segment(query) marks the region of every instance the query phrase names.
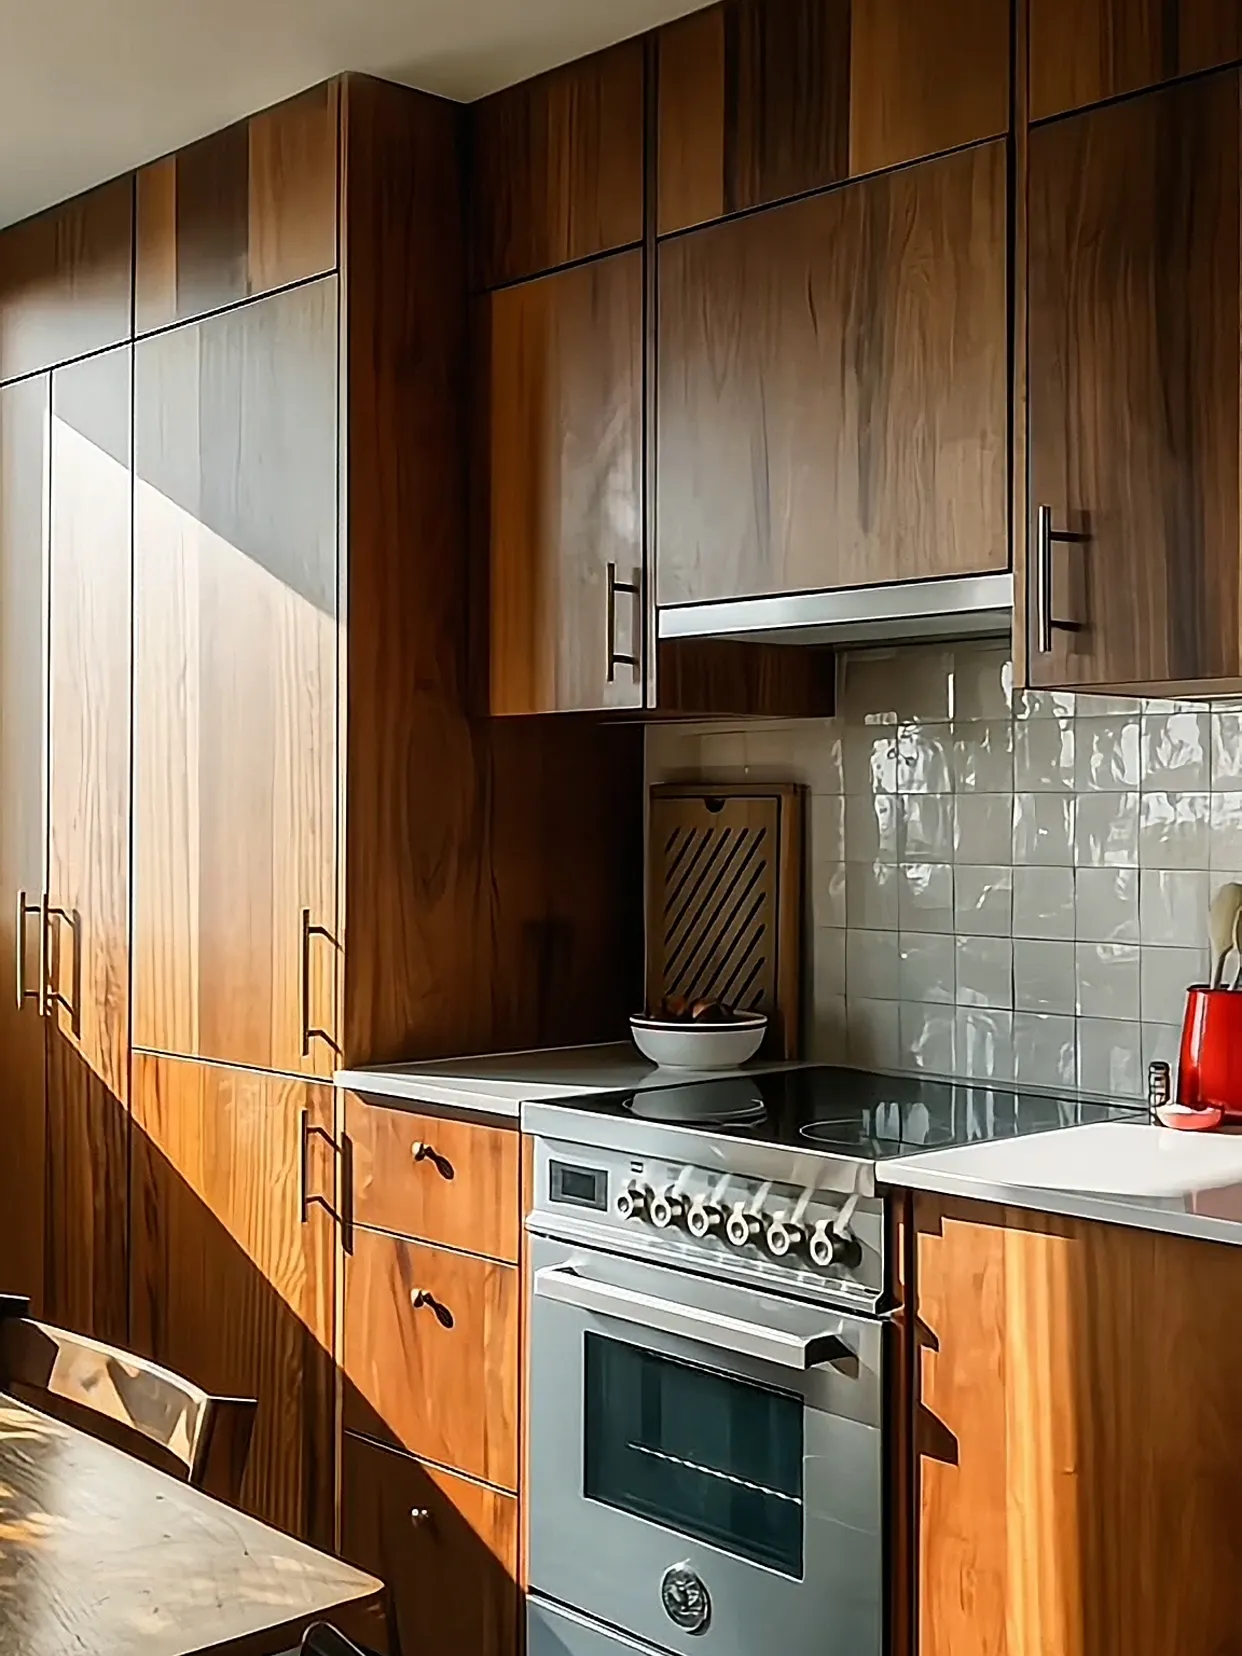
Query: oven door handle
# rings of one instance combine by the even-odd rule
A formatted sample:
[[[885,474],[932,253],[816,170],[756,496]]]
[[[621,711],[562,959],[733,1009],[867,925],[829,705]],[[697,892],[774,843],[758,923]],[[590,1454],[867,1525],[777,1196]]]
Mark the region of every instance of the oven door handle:
[[[714,1348],[803,1371],[828,1361],[854,1355],[837,1333],[823,1331],[803,1336],[595,1280],[566,1267],[546,1267],[535,1272],[534,1292],[538,1297],[700,1342]]]

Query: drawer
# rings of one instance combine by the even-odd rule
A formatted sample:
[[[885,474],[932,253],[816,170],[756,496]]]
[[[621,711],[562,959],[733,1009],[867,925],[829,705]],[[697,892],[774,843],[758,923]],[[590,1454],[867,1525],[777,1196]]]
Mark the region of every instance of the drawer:
[[[346,1435],[342,1459],[342,1556],[384,1580],[389,1589],[402,1651],[428,1656],[515,1656],[520,1601],[516,1584],[518,1518],[517,1499],[370,1443]],[[359,1629],[370,1644],[379,1645],[381,1636]]]
[[[351,1218],[355,1224],[369,1225],[513,1263],[519,1258],[519,1132],[481,1124],[372,1106],[349,1094],[346,1103],[346,1126],[351,1162]]]
[[[515,1267],[359,1229],[345,1267],[344,1344],[345,1389],[344,1427],[510,1490],[517,1489],[517,1441],[519,1274]]]

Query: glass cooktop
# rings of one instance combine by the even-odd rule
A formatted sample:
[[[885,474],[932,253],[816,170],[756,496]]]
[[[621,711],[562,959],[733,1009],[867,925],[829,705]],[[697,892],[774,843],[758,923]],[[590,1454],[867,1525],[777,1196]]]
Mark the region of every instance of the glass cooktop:
[[[702,1129],[778,1144],[874,1160],[984,1140],[1021,1136],[1084,1123],[1129,1119],[1146,1114],[1142,1105],[1053,1096],[983,1084],[886,1075],[841,1067],[810,1065],[784,1070],[679,1081],[671,1077],[666,1088],[648,1082],[642,1089],[594,1096],[577,1105],[588,1112]]]

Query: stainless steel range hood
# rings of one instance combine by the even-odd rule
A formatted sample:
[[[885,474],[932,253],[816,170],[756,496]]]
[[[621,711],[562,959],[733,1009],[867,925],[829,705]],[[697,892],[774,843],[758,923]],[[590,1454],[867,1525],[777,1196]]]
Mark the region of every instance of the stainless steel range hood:
[[[972,576],[949,577],[848,589],[665,607],[658,611],[659,638],[726,638],[780,644],[878,644],[908,640],[953,639],[1009,635],[1012,623],[1013,577],[1010,572]]]

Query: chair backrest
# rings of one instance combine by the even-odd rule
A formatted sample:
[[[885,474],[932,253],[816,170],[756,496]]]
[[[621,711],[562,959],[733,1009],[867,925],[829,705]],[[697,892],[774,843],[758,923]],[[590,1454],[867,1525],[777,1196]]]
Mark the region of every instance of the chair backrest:
[[[244,1471],[256,1409],[255,1400],[217,1398],[146,1359],[20,1315],[4,1314],[15,1302],[0,1302],[0,1388],[223,1500],[236,1500]]]
[[[301,1647],[301,1656],[368,1656],[365,1652],[328,1624],[320,1623],[312,1626],[305,1631]]]

